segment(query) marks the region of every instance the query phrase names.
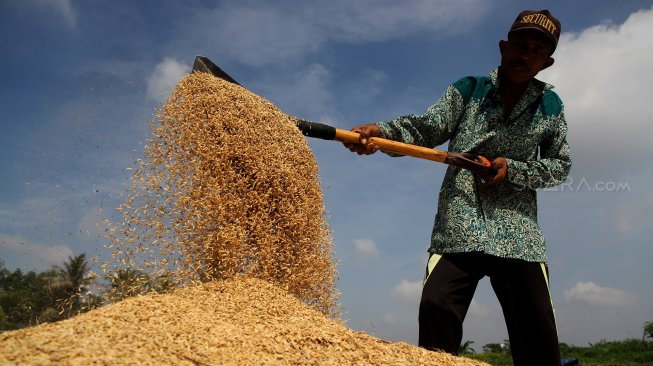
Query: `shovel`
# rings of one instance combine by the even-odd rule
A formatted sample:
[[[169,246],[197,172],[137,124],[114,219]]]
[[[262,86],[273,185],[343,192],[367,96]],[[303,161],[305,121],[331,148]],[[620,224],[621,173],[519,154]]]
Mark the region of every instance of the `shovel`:
[[[496,170],[490,167],[490,163],[488,159],[482,156],[469,153],[448,152],[399,142],[377,137],[371,137],[368,141],[376,145],[380,150],[391,153],[410,156],[457,166],[486,176],[496,176]],[[310,121],[295,117],[295,123],[304,136],[329,140],[339,141],[345,143],[361,143],[361,137],[359,133],[340,129],[327,125]],[[232,83],[241,85],[214,63],[204,56],[196,56],[192,71],[208,73]]]

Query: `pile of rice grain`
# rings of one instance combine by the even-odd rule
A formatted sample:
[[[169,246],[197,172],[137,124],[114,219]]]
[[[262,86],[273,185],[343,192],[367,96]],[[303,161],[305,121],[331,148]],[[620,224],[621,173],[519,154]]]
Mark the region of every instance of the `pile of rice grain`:
[[[236,278],[176,289],[171,293],[133,297],[56,323],[48,323],[25,329],[0,333],[0,364],[81,365],[109,365],[124,364],[147,365],[355,365],[487,365],[477,361],[429,351],[403,343],[387,343],[363,333],[355,332],[306,305],[285,291],[265,281],[252,278]]]
[[[194,73],[182,79],[151,125],[153,135],[148,144],[145,158],[138,162],[126,200],[119,208],[123,222],[109,225],[107,246],[113,250],[112,259],[103,263],[104,276],[121,277],[121,271],[139,270],[175,286],[243,275],[263,279],[278,285],[325,314],[334,314],[337,297],[335,285],[336,275],[330,233],[326,218],[316,161],[305,139],[293,122],[293,118],[280,111],[270,102],[237,85],[205,73]]]

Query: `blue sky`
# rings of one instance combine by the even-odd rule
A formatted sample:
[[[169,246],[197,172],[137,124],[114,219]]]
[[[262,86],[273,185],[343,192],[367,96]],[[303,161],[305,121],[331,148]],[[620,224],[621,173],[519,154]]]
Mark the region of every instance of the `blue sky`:
[[[652,145],[653,73],[649,72],[653,54],[653,0],[605,1],[368,0],[352,1],[109,1],[25,0],[0,2],[0,147],[0,256],[8,268],[45,269],[75,254],[102,255],[101,220],[112,217],[127,187],[131,163],[142,156],[150,119],[180,78],[190,70],[195,54],[207,55],[244,86],[274,103],[287,113],[345,128],[411,113],[421,113],[440,96],[448,84],[465,75],[486,75],[499,64],[498,43],[520,10],[548,8],[562,21],[563,32],[553,66],[538,77],[555,85],[565,104],[574,164],[567,184],[539,192],[540,223],[548,241],[552,288],[561,341],[577,345],[642,335],[643,322],[653,320],[653,225]],[[342,313],[349,326],[390,340],[417,342],[417,307],[439,188],[446,166],[412,158],[393,158],[380,154],[364,158],[350,153],[338,143],[310,140],[318,164],[339,266]],[[508,338],[501,312],[487,279],[482,280],[465,323],[464,339],[474,341],[476,348]]]

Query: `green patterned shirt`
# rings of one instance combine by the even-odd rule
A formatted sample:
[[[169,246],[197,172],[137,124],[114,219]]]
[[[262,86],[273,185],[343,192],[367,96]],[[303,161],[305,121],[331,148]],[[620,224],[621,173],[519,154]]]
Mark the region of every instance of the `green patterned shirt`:
[[[513,258],[536,262],[546,262],[546,242],[537,221],[536,189],[550,187],[564,182],[571,168],[570,150],[566,139],[567,129],[562,102],[549,84],[533,79],[509,115],[505,116],[498,90],[498,68],[487,77],[465,77],[449,86],[443,96],[422,115],[409,115],[377,123],[384,138],[432,148],[449,141],[448,150],[458,152],[469,152],[485,156],[490,160],[503,156],[508,161],[508,174],[506,180],[496,185],[485,184],[479,176],[454,166],[448,167],[440,192],[437,213],[432,234],[431,251],[436,253],[469,252],[475,251],[506,258]]]

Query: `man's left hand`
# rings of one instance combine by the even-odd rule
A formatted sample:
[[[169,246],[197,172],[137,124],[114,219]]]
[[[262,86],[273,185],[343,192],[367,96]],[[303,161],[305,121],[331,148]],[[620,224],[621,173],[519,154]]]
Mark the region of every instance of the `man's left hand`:
[[[503,157],[498,157],[491,162],[491,167],[498,172],[493,176],[489,176],[484,179],[486,183],[491,184],[497,184],[505,180],[507,176],[508,167],[507,160]]]

